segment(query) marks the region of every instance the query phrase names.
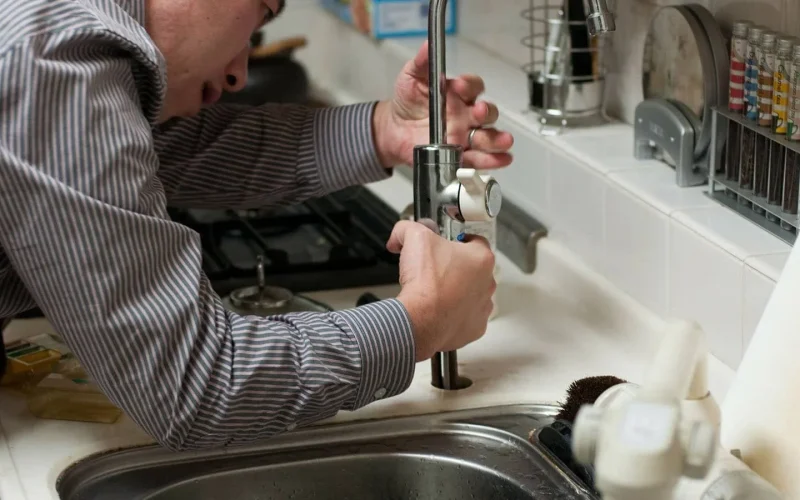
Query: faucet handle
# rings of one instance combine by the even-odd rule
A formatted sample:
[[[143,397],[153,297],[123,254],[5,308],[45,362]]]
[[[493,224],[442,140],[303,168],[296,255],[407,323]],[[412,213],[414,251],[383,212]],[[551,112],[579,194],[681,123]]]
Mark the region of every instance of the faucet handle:
[[[473,222],[490,221],[498,215],[502,204],[502,194],[499,183],[490,175],[481,175],[473,168],[459,168],[456,172],[460,184],[458,196],[459,211],[464,221]]]

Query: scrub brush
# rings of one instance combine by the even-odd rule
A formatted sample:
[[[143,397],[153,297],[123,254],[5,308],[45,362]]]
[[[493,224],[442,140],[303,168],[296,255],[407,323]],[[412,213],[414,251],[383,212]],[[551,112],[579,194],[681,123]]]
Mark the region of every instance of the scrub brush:
[[[612,376],[596,376],[581,379],[573,382],[567,390],[567,396],[565,401],[559,404],[560,410],[556,417],[554,422],[530,433],[529,440],[534,444],[538,443],[548,451],[573,473],[588,487],[594,490],[594,471],[593,467],[581,464],[576,461],[573,454],[571,445],[572,435],[572,425],[581,407],[586,404],[593,404],[610,388],[622,384],[626,384],[625,380]]]
[[[575,381],[568,387],[566,400],[560,404],[561,411],[556,415],[556,420],[562,420],[570,423],[574,423],[577,414],[581,407],[586,404],[594,404],[601,395],[607,390],[614,386],[625,383],[626,381],[614,376],[596,376],[585,378]]]

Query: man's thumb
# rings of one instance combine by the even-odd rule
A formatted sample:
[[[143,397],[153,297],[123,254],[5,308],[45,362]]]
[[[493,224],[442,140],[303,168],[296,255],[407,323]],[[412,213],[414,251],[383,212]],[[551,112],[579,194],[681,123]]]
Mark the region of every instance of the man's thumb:
[[[387,243],[387,249],[393,253],[399,254],[403,248],[407,235],[412,231],[418,231],[423,229],[427,229],[438,234],[438,228],[435,222],[430,219],[423,219],[418,221],[401,220],[395,225]]]
[[[401,220],[395,224],[386,246],[389,251],[398,255],[402,250],[407,232],[412,228],[415,223],[411,221]]]

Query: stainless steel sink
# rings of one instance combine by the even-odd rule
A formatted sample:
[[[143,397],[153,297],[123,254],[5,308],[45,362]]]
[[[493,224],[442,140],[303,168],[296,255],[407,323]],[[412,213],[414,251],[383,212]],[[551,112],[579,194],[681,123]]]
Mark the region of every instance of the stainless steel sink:
[[[543,405],[517,405],[314,427],[281,435],[262,443],[213,451],[173,453],[155,445],[94,455],[69,467],[59,477],[57,490],[61,500],[306,500],[404,500],[408,499],[465,500],[567,500],[596,498],[543,450],[527,441],[528,432],[551,422],[557,408]]]

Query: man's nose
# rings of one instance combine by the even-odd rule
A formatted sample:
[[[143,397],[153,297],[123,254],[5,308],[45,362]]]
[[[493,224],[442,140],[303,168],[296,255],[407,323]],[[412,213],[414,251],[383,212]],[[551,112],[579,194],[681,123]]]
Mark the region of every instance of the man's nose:
[[[246,85],[247,77],[247,70],[248,58],[250,49],[248,47],[241,51],[226,69],[225,88],[224,90],[228,92],[236,92],[242,89]]]

